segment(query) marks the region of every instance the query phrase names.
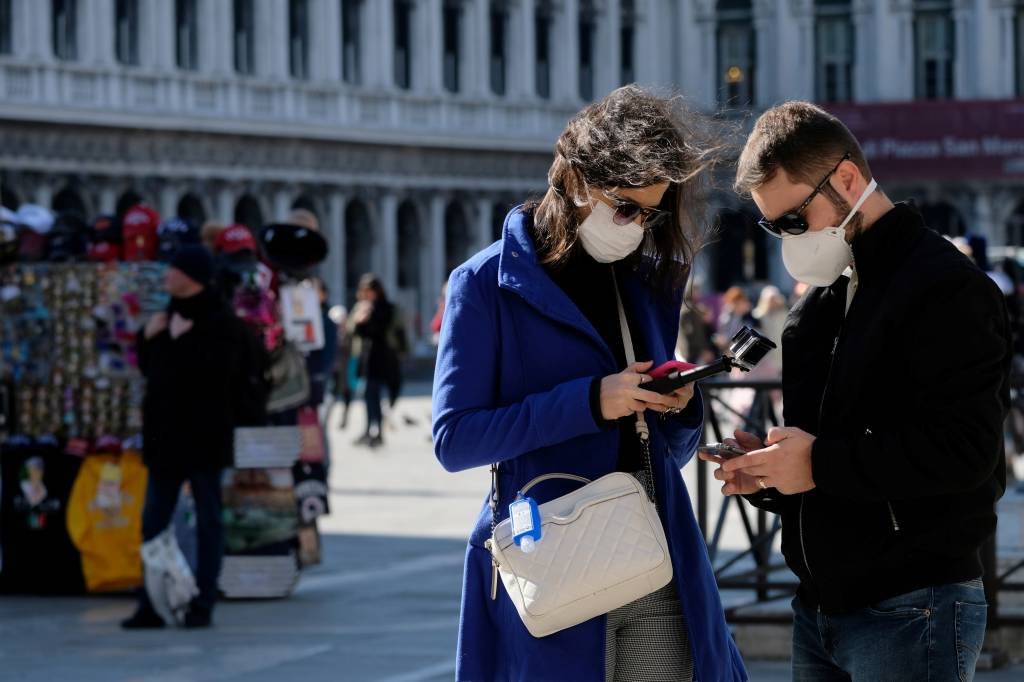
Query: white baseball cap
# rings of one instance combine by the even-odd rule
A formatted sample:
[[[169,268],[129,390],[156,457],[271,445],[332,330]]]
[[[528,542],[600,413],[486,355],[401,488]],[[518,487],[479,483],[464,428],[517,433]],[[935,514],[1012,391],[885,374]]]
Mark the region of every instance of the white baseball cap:
[[[49,210],[41,206],[33,204],[24,204],[17,210],[15,222],[28,228],[39,234],[47,234],[51,229],[54,223],[54,214]]]

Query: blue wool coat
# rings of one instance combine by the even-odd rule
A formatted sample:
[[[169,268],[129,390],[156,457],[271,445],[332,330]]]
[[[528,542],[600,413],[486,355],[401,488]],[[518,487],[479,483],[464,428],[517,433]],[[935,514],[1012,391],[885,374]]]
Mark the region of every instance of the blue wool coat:
[[[504,519],[517,490],[533,477],[555,471],[596,479],[617,469],[619,429],[598,427],[590,409],[589,389],[592,378],[621,372],[605,342],[566,294],[550,278],[538,262],[528,228],[530,218],[517,207],[506,217],[502,239],[451,273],[434,382],[433,429],[436,456],[447,470],[458,471],[499,462],[499,518]],[[490,600],[491,562],[484,544],[490,534],[491,512],[485,501],[470,537],[466,555],[456,678],[462,682],[604,681],[605,617],[600,617],[543,638],[533,638],[525,628],[500,582],[497,600]],[[700,435],[704,409],[699,394],[680,416],[663,418],[649,411],[656,494],[674,565],[674,579],[686,617],[695,663],[695,677],[701,682],[746,681],[746,671],[726,625],[713,572],[679,469],[693,457]],[[679,304],[656,297],[635,270],[619,279],[625,305],[633,312],[655,366],[671,358],[677,335]],[[530,492],[540,503],[569,492],[579,484],[550,480]]]

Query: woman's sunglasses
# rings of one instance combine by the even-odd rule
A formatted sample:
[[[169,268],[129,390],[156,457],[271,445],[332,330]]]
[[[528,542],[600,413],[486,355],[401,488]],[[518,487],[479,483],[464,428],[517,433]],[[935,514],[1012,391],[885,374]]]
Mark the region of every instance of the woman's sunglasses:
[[[659,208],[643,206],[635,202],[617,196],[606,191],[605,194],[612,200],[614,212],[613,221],[616,225],[624,226],[633,222],[641,216],[640,224],[645,229],[653,229],[660,226],[672,213]]]
[[[808,224],[802,214],[817,195],[824,189],[830,178],[838,169],[843,162],[851,159],[851,154],[847,152],[799,207],[784,213],[773,221],[763,217],[757,222],[762,228],[774,236],[781,237],[783,233],[791,235],[799,235],[805,233],[808,229]]]

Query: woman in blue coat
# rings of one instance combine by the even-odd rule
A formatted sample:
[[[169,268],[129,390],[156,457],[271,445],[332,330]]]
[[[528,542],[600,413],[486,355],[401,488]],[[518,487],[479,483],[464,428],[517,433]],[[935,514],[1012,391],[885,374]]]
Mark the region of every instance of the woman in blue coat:
[[[560,471],[594,480],[616,470],[640,475],[645,468],[634,430],[637,412],[645,412],[650,429],[653,490],[673,561],[674,579],[664,588],[606,615],[538,639],[529,634],[503,587],[491,598],[492,561],[484,545],[491,532],[492,513],[485,502],[469,539],[466,558],[456,677],[463,682],[513,681],[698,680],[702,682],[746,680],[746,672],[726,626],[714,576],[679,469],[693,456],[702,430],[703,404],[691,387],[666,396],[639,389],[649,369],[673,358],[681,296],[705,211],[700,192],[709,169],[708,152],[676,104],[629,85],[576,115],[559,139],[544,199],[513,209],[505,220],[502,239],[451,273],[434,383],[434,438],[436,455],[446,470],[457,471],[496,463],[499,521],[522,485],[537,476]],[[627,366],[615,295],[616,282],[625,307],[637,363]],[[530,491],[539,504],[571,491],[577,484],[552,479]]]

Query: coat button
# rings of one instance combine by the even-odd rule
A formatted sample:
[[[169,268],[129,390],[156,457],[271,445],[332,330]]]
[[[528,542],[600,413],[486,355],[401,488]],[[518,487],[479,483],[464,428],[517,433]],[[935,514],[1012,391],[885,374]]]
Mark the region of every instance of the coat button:
[[[516,258],[520,257],[519,256],[518,252],[514,251],[511,251],[511,255]]]

